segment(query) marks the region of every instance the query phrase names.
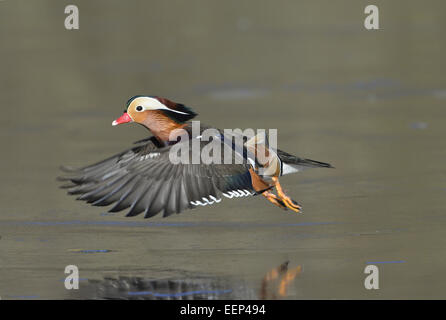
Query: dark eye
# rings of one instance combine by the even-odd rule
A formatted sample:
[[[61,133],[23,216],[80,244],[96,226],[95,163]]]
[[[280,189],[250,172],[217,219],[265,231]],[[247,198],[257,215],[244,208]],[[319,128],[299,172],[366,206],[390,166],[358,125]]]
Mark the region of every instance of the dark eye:
[[[143,109],[143,107],[141,106],[137,106],[136,109],[138,111],[142,111]]]

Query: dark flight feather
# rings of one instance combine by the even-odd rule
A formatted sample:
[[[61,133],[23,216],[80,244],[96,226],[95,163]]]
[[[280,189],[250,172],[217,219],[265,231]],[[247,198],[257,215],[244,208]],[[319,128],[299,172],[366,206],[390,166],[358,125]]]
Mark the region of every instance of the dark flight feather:
[[[68,193],[77,194],[79,199],[97,206],[113,205],[109,211],[116,212],[129,208],[126,216],[135,216],[144,213],[145,218],[151,217],[162,212],[164,217],[201,205],[210,204],[221,198],[222,193],[234,190],[245,189],[255,194],[250,179],[242,179],[243,175],[249,174],[249,165],[245,164],[232,165],[218,164],[174,164],[170,162],[169,157],[170,146],[159,148],[152,139],[148,139],[141,144],[97,163],[78,169],[70,169],[67,175],[58,180],[71,182]]]

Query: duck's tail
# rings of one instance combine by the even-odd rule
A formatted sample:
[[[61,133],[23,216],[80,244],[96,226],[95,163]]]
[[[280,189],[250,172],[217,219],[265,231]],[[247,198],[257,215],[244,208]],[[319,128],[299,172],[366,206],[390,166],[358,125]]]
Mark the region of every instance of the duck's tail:
[[[331,164],[314,160],[301,158],[287,153],[281,150],[277,150],[277,153],[282,162],[287,165],[293,167],[299,171],[300,171],[305,168],[319,168],[317,167],[326,168],[334,168]]]
[[[299,159],[298,163],[295,163],[302,166],[313,167],[333,168],[334,168],[331,164],[314,160],[308,159]]]

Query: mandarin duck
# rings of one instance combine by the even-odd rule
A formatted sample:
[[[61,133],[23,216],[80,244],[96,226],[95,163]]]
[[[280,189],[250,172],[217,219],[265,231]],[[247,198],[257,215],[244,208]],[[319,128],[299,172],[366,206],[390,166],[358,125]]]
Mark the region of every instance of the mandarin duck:
[[[198,121],[190,121],[198,115],[188,106],[156,96],[135,96],[128,100],[124,114],[112,122],[113,126],[134,122],[146,127],[154,136],[135,142],[135,146],[99,162],[82,168],[60,167],[67,174],[57,179],[68,183],[60,187],[67,189],[69,195],[78,195],[78,200],[83,200],[95,206],[104,206],[113,205],[109,211],[116,212],[129,208],[126,216],[135,216],[143,212],[146,219],[162,212],[164,217],[200,206],[212,205],[220,202],[222,197],[233,198],[261,195],[278,207],[300,213],[302,208],[298,203],[286,195],[278,180],[280,176],[310,168],[320,167],[333,168],[330,164],[294,156],[269,145],[265,134],[250,136],[238,133],[231,133],[201,124],[198,130],[194,130],[194,124]],[[209,140],[223,149],[218,153],[213,151],[209,153],[214,161],[190,161],[193,158],[201,160],[200,153],[209,147]],[[171,156],[179,151],[183,151],[181,162]],[[264,161],[260,161],[258,154],[263,154]],[[227,156],[224,161],[215,161]]]

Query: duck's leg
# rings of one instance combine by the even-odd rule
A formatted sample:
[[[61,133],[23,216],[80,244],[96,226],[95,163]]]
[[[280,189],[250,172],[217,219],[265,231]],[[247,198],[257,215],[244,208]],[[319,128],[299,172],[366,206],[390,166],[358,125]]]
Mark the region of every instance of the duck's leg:
[[[287,207],[280,198],[276,195],[269,191],[264,191],[262,194],[265,198],[275,205],[286,210],[287,208]]]
[[[297,202],[293,200],[285,194],[281,186],[277,177],[272,178],[275,184],[276,189],[281,202],[288,208],[298,213],[301,212],[302,208]]]

